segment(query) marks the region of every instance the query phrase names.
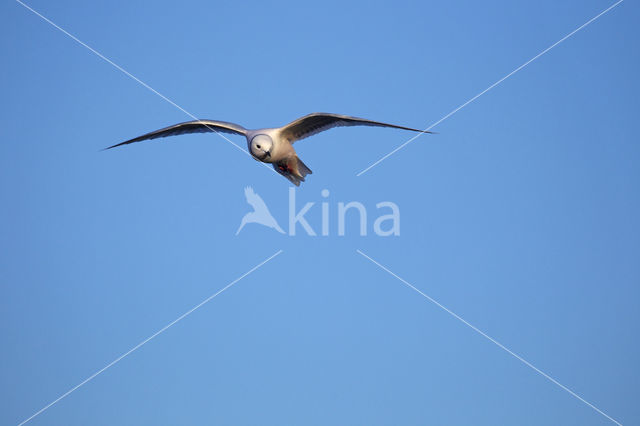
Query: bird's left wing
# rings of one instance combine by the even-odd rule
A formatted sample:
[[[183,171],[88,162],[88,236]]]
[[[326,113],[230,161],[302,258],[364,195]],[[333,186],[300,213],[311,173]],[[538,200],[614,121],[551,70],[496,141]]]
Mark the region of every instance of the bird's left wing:
[[[407,127],[391,124],[360,118],[343,115],[327,113],[311,113],[292,122],[281,128],[282,135],[292,143],[305,138],[335,127],[344,126],[368,126],[387,127],[413,131],[423,133],[434,133]]]
[[[128,144],[141,141],[190,133],[217,132],[246,135],[246,129],[239,125],[227,122],[210,120],[196,120],[177,124],[145,134],[109,147],[104,149],[109,149]]]

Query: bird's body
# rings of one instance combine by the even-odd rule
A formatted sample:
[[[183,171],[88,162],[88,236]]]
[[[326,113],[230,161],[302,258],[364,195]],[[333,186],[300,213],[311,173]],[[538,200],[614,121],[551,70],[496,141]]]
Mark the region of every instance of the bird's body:
[[[197,120],[178,124],[158,130],[112,146],[108,149],[135,142],[189,133],[210,132],[230,133],[245,136],[249,152],[254,159],[266,163],[271,163],[276,171],[298,186],[311,171],[298,157],[292,143],[334,127],[345,126],[366,126],[389,127],[423,133],[433,133],[426,131],[349,116],[325,113],[311,113],[280,128],[267,128],[251,130],[236,124],[227,122],[210,120]]]

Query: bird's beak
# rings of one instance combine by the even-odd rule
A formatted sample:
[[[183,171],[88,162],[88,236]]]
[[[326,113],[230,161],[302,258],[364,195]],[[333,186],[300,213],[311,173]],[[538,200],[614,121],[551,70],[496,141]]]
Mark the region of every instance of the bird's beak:
[[[270,159],[271,155],[270,151],[266,151],[265,153],[265,157],[269,157]]]

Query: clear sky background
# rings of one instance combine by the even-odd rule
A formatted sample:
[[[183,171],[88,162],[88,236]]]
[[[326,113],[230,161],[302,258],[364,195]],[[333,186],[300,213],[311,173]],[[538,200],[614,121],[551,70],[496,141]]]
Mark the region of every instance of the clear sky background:
[[[251,184],[283,227],[287,226],[289,184],[214,134],[187,135],[100,152],[105,146],[191,118],[90,52],[13,0],[0,4],[1,93],[0,200],[0,424],[17,424],[198,303],[279,250],[282,254],[31,421],[33,425],[166,425],[189,424],[256,425],[467,425],[614,424],[356,253],[357,247],[623,424],[640,424],[639,388],[640,378],[640,147],[638,143],[640,8],[634,1],[625,2],[441,124],[363,176],[355,174],[412,136],[407,131],[373,128],[335,129],[296,144],[297,152],[314,173],[296,192],[298,204],[316,202],[306,218],[319,231],[321,190],[330,190],[330,237],[287,236],[253,223],[235,237],[242,216],[249,211],[242,189]],[[198,117],[234,121],[250,128],[279,126],[312,111],[328,111],[425,128],[610,5],[613,1],[288,2],[96,2],[31,0],[28,4]],[[371,233],[379,201],[394,201],[401,210],[401,236],[382,238]],[[337,202],[360,201],[369,211],[368,236],[359,237],[356,215],[348,217],[346,237],[337,236]]]

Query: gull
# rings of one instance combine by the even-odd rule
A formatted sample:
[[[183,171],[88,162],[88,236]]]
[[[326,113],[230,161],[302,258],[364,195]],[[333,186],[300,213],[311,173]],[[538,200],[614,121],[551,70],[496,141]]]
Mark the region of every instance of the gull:
[[[283,235],[284,232],[270,212],[264,201],[251,187],[245,187],[245,197],[248,204],[252,206],[254,210],[246,214],[242,218],[241,223],[236,233],[237,236],[247,223],[257,223],[274,229]]]
[[[344,115],[328,113],[321,113],[315,112],[302,117],[284,126],[277,128],[266,128],[251,130],[234,123],[212,120],[198,120],[180,123],[142,135],[104,149],[109,149],[136,142],[190,133],[218,132],[245,136],[250,155],[256,160],[265,163],[271,163],[276,171],[298,187],[304,180],[306,176],[312,172],[298,157],[292,143],[335,127],[350,126],[367,126],[386,127],[412,131],[422,133],[433,133],[433,132]]]

